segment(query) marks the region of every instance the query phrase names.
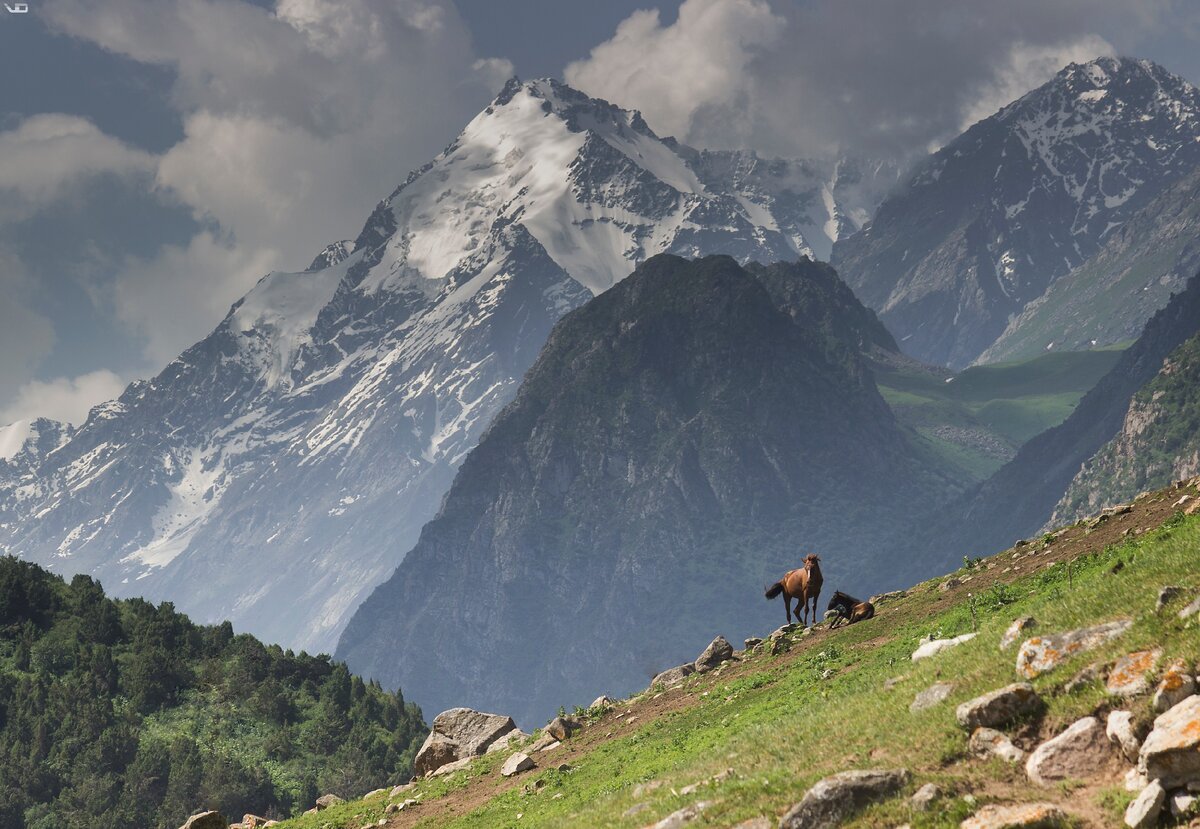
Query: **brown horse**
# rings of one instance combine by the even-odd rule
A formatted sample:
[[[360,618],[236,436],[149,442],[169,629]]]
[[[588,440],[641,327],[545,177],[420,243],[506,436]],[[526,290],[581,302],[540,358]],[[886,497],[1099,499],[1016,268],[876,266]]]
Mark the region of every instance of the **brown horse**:
[[[808,608],[811,600],[813,624],[817,621],[817,602],[823,581],[819,565],[820,557],[811,553],[805,557],[803,568],[789,571],[781,580],[769,586],[765,592],[765,598],[769,600],[783,593],[785,600],[785,611],[788,624],[792,623],[791,599],[796,598],[800,600],[795,615],[798,622],[802,619],[801,608],[803,608],[803,623],[808,626]]]
[[[833,616],[830,626],[831,629],[837,626],[842,621],[851,624],[873,618],[875,610],[873,604],[868,601],[862,601],[840,591],[836,591],[828,606],[826,617]]]

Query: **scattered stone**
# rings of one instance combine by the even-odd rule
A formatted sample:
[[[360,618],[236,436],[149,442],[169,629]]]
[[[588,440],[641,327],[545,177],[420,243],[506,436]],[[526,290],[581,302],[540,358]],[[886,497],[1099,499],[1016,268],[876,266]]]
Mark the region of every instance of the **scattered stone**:
[[[1198,597],[1185,607],[1179,611],[1178,616],[1181,620],[1200,613],[1200,597]]]
[[[1150,688],[1148,674],[1154,670],[1162,654],[1161,650],[1156,650],[1134,652],[1118,659],[1108,676],[1106,683],[1106,691],[1111,695],[1123,698],[1130,698],[1147,693]]]
[[[394,799],[415,788],[415,784],[410,782],[410,783],[399,785],[393,788],[389,794],[389,799]]]
[[[907,675],[901,675],[899,676],[891,677],[884,681],[883,686],[884,690],[888,691],[892,690],[895,686],[904,681],[908,678]]]
[[[518,752],[510,756],[504,763],[501,769],[501,775],[504,777],[510,777],[522,772],[530,770],[537,766],[534,762],[526,753]]]
[[[878,605],[881,603],[898,599],[903,598],[907,596],[907,591],[903,590],[894,590],[872,596],[868,600],[871,604]]]
[[[526,739],[530,736],[519,729],[514,729],[498,738],[487,747],[484,753],[488,754],[509,749],[513,743]]]
[[[1109,713],[1106,723],[1106,737],[1117,746],[1123,756],[1130,762],[1136,762],[1140,751],[1141,743],[1134,731],[1133,724],[1133,718],[1131,712],[1123,710],[1114,710]]]
[[[986,805],[960,824],[960,829],[1058,829],[1069,825],[1069,816],[1056,805],[1045,803],[1034,803],[1014,805]]]
[[[1045,786],[1064,779],[1087,779],[1098,774],[1108,765],[1112,755],[1111,747],[1105,735],[1104,728],[1096,717],[1086,717],[1073,724],[1057,736],[1041,744],[1029,755],[1025,766],[1027,775],[1032,782]]]
[[[910,801],[913,808],[922,812],[927,811],[934,802],[941,797],[942,793],[939,787],[932,783],[926,783],[917,790],[911,798]]]
[[[1132,626],[1132,620],[1124,619],[1054,635],[1027,639],[1021,646],[1017,654],[1016,665],[1017,673],[1028,679],[1032,679],[1056,667],[1074,654],[1093,649],[1124,634]]]
[[[247,813],[243,815],[241,825],[246,829],[258,829],[270,825],[273,823],[264,817]]]
[[[1020,617],[1013,621],[1002,636],[998,647],[1002,651],[1006,650],[1012,646],[1028,631],[1036,626],[1036,620],[1032,617]]]
[[[1107,667],[1104,663],[1093,663],[1083,669],[1064,685],[1064,692],[1071,694],[1075,693],[1105,678]]]
[[[809,789],[802,800],[788,811],[779,822],[779,829],[812,829],[835,826],[871,803],[889,797],[908,784],[910,773],[904,769],[890,770],[868,770],[843,772],[821,780]]]
[[[970,752],[981,757],[995,756],[1010,763],[1019,763],[1025,759],[1026,753],[1014,744],[1005,734],[992,728],[982,727],[973,730],[968,745]]]
[[[1147,829],[1157,824],[1158,818],[1165,801],[1166,793],[1162,785],[1158,781],[1154,781],[1144,788],[1135,800],[1129,804],[1124,815],[1124,824],[1132,829]]]
[[[551,735],[555,739],[561,741],[567,739],[581,728],[581,724],[575,719],[568,717],[555,717],[544,729],[545,733]]]
[[[200,813],[190,816],[180,829],[227,829],[229,824],[226,818],[219,812],[214,810]]]
[[[317,798],[315,805],[318,810],[323,810],[335,805],[345,802],[342,798],[335,794],[326,794]]]
[[[1143,743],[1139,756],[1138,767],[1151,780],[1160,780],[1164,786],[1169,788],[1200,780],[1200,696],[1192,695],[1155,719],[1152,730]]]
[[[1044,706],[1040,697],[1029,683],[1015,683],[960,704],[956,710],[956,719],[960,725],[972,731],[979,727],[997,728],[1007,725],[1023,717],[1037,713]]]
[[[701,801],[673,812],[656,823],[652,825],[652,829],[677,829],[699,817],[700,813],[710,805],[708,802]]]
[[[763,639],[756,637],[752,637],[744,639],[744,649],[748,651],[752,650],[762,644]]]
[[[1136,767],[1128,770],[1124,777],[1123,783],[1126,791],[1135,792],[1141,792],[1150,782],[1143,772],[1139,771]]]
[[[917,694],[910,706],[910,713],[916,713],[934,707],[948,698],[953,691],[955,684],[945,681],[939,681]]]
[[[474,758],[472,757],[464,757],[464,758],[447,763],[430,772],[428,776],[445,776],[469,767]]]
[[[742,822],[733,827],[733,829],[774,829],[774,824],[772,820],[764,816],[752,818]]]
[[[416,777],[424,776],[452,762],[483,754],[492,742],[516,729],[515,723],[510,717],[480,712],[467,708],[455,708],[444,711],[435,717],[429,734],[414,760],[413,772]]]
[[[602,695],[593,701],[589,707],[591,710],[611,707],[616,705],[616,701],[607,695]]]
[[[650,684],[651,689],[659,684],[669,689],[682,683],[686,677],[695,672],[695,667],[691,664],[685,664],[667,670],[660,673],[653,678]]]
[[[693,667],[697,673],[705,673],[733,658],[733,646],[722,636],[716,636],[694,662]]]
[[[1162,611],[1166,605],[1184,593],[1184,588],[1179,586],[1165,586],[1160,589],[1156,602],[1155,610],[1156,614]]]
[[[1188,697],[1196,693],[1197,689],[1196,680],[1192,675],[1186,662],[1180,659],[1175,659],[1167,667],[1155,690],[1152,700],[1153,709],[1157,713],[1163,713]]]
[[[947,592],[963,584],[962,580],[956,577],[951,577],[940,583],[937,589],[941,592]]]
[[[1192,817],[1200,810],[1200,797],[1186,790],[1180,790],[1170,794],[1167,800],[1172,817],[1179,821]]]
[[[937,655],[943,651],[974,639],[978,635],[975,633],[970,633],[947,639],[932,639],[923,641],[911,657],[914,662]]]
[[[529,747],[530,752],[544,751],[557,746],[560,742],[548,733],[542,733]]]

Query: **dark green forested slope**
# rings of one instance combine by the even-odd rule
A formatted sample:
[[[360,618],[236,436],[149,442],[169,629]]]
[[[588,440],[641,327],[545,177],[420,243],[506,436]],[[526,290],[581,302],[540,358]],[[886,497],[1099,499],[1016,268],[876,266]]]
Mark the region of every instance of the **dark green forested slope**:
[[[78,575],[68,583],[30,563],[0,557],[0,829],[105,829],[109,827],[175,827],[201,807],[282,816],[310,807],[317,794],[332,791],[348,797],[405,778],[425,730],[419,710],[400,696],[364,682],[325,656],[298,655],[233,632],[231,625],[198,626],[167,603],[156,606],[141,600],[111,601],[93,579]]]

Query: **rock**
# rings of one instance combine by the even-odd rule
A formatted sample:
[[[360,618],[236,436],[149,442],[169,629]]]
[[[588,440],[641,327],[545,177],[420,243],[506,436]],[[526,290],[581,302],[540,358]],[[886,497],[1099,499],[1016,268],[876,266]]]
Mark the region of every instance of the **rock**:
[[[635,804],[629,808],[623,813],[623,817],[629,818],[649,809],[650,808],[650,804],[644,802]]]
[[[1045,803],[1034,803],[1014,805],[986,805],[960,824],[960,829],[1056,829],[1069,826],[1069,816],[1056,805]]]
[[[700,813],[711,804],[701,801],[673,812],[656,823],[652,825],[652,829],[677,829],[699,817]]]
[[[1131,712],[1122,710],[1114,710],[1109,713],[1106,723],[1106,737],[1117,746],[1123,756],[1130,762],[1136,762],[1140,751],[1141,743],[1133,729],[1133,720]]]
[[[1097,647],[1125,633],[1132,624],[1131,620],[1125,619],[1045,637],[1034,637],[1026,640],[1019,649],[1016,661],[1016,669],[1018,674],[1028,679],[1032,679],[1056,667],[1071,656]]]
[[[1018,763],[1025,759],[1026,753],[1018,747],[1003,733],[994,729],[986,727],[979,727],[972,732],[968,745],[970,751],[977,756],[985,757],[994,756],[1011,763]]]
[[[664,671],[655,676],[651,682],[650,687],[652,688],[660,685],[666,688],[670,688],[678,685],[682,683],[686,677],[694,673],[696,668],[691,664],[684,664]]]
[[[581,724],[575,719],[568,717],[555,717],[544,729],[545,733],[551,736],[556,740],[561,741],[567,739],[581,728]]]
[[[441,766],[429,773],[429,776],[445,776],[456,772],[468,768],[474,758],[470,757],[464,757]]]
[[[742,822],[733,827],[732,829],[774,829],[774,822],[770,819],[764,816],[752,818]]]
[[[1072,694],[1082,690],[1086,687],[1105,678],[1105,674],[1107,667],[1104,663],[1094,663],[1080,670],[1073,678],[1064,685],[1064,693]]]
[[[1143,743],[1139,755],[1138,767],[1151,780],[1160,780],[1164,786],[1169,788],[1200,780],[1200,696],[1192,695],[1155,719],[1152,730]]]
[[[326,795],[319,796],[315,802],[315,807],[319,810],[323,810],[335,805],[345,802],[342,798],[335,794],[326,794]]]
[[[504,777],[510,777],[522,772],[530,770],[537,766],[534,762],[528,755],[518,752],[510,756],[504,763],[501,769],[501,775]]]
[[[908,678],[907,675],[901,675],[899,676],[891,677],[884,681],[882,690],[889,691]]]
[[[1110,672],[1106,681],[1106,691],[1111,695],[1123,698],[1139,696],[1148,692],[1150,688],[1148,674],[1154,670],[1161,656],[1161,650],[1156,650],[1134,652],[1118,659]]]
[[[934,656],[943,651],[974,639],[978,635],[974,633],[969,633],[948,639],[932,639],[924,641],[911,656],[913,662]]]
[[[247,813],[243,815],[241,825],[247,829],[259,829],[259,827],[264,827],[270,824],[269,820],[263,817]]]
[[[1178,612],[1178,616],[1181,620],[1200,613],[1200,597],[1198,597]]]
[[[390,790],[389,799],[394,799],[414,789],[416,784],[410,783],[399,785]]]
[[[1140,792],[1150,783],[1149,779],[1135,767],[1128,770],[1123,779],[1123,785],[1126,791],[1133,792]]]
[[[542,733],[529,747],[529,752],[534,752],[543,751],[549,748],[557,746],[560,742],[548,733]]]
[[[448,764],[466,758],[482,755],[492,742],[517,728],[511,717],[480,712],[467,708],[453,708],[438,714],[433,721],[431,731],[414,760],[413,774],[418,777],[427,775]]]
[[[612,707],[616,704],[616,701],[607,695],[602,695],[593,701],[589,707],[590,710]]]
[[[1167,799],[1171,816],[1179,821],[1192,817],[1200,810],[1200,797],[1185,790],[1180,790],[1170,794]]]
[[[762,644],[763,639],[756,637],[752,637],[744,639],[744,649],[748,651],[752,650]]]
[[[777,639],[797,633],[803,629],[802,625],[798,623],[789,623],[774,630],[768,637],[770,639]]]
[[[963,584],[962,580],[956,577],[951,577],[940,583],[937,589],[941,592],[947,592]]]
[[[1057,736],[1043,743],[1029,755],[1025,767],[1027,775],[1032,782],[1045,786],[1060,780],[1071,779],[1088,779],[1100,773],[1108,766],[1113,754],[1100,721],[1094,717],[1086,717],[1073,724]]]
[[[1186,662],[1176,658],[1167,667],[1155,690],[1152,700],[1152,707],[1156,713],[1163,713],[1188,697],[1196,693],[1197,689],[1196,680],[1192,675]]]
[[[939,681],[917,694],[910,706],[910,712],[915,713],[928,709],[944,701],[953,692],[954,684],[946,681]]]
[[[882,593],[870,597],[868,601],[877,606],[882,603],[906,597],[908,592],[904,590],[896,590]]]
[[[1184,593],[1184,588],[1177,586],[1165,586],[1160,589],[1156,602],[1155,613],[1161,612],[1165,606]]]
[[[1036,620],[1032,617],[1022,617],[1013,621],[1002,636],[999,645],[1001,651],[1006,650],[1016,643],[1025,633],[1036,626]]]
[[[544,736],[550,741],[535,749],[539,752],[546,752],[554,750],[561,746],[561,742],[550,738],[548,734]]]
[[[723,636],[716,636],[694,662],[693,667],[697,673],[705,673],[733,658],[733,647]]]
[[[190,816],[180,829],[228,829],[229,824],[226,818],[219,812],[214,810],[200,813]]]
[[[788,811],[779,822],[779,829],[822,829],[836,826],[871,803],[889,797],[907,785],[911,775],[906,769],[891,770],[868,770],[843,772],[821,780],[809,789],[802,800]]]
[[[926,783],[917,790],[911,798],[910,801],[913,808],[922,812],[927,811],[934,802],[941,797],[941,791],[938,786],[932,783]]]
[[[1001,727],[1021,718],[1039,712],[1043,706],[1042,700],[1029,683],[1015,683],[960,704],[956,710],[956,719],[960,725],[972,731],[979,727]]]
[[[1157,781],[1152,781],[1126,809],[1124,816],[1125,825],[1134,829],[1148,829],[1156,824],[1166,797],[1165,788]]]
[[[530,736],[519,729],[514,729],[495,740],[487,747],[484,753],[488,754],[509,749],[513,743],[522,740],[526,739]]]

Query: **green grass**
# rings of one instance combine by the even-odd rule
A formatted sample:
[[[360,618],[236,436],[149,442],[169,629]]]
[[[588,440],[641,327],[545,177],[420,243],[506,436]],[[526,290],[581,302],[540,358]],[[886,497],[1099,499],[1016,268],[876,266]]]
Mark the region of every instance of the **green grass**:
[[[1031,793],[1020,768],[966,757],[966,734],[955,724],[953,710],[959,702],[1016,680],[1013,650],[1000,654],[996,643],[1012,618],[1030,614],[1039,620],[1039,632],[1053,632],[1125,616],[1134,617],[1134,627],[1117,641],[1075,659],[1033,682],[1048,702],[1042,729],[1052,731],[1107,705],[1100,687],[1065,696],[1056,689],[1083,665],[1151,645],[1163,647],[1165,657],[1184,656],[1195,662],[1200,650],[1195,620],[1184,625],[1173,613],[1153,614],[1157,588],[1167,582],[1200,588],[1200,518],[1178,517],[1159,530],[1074,562],[1071,588],[1064,565],[1040,568],[1035,557],[1021,560],[1035,571],[1010,585],[983,592],[973,600],[980,635],[973,641],[916,665],[909,658],[920,637],[933,633],[948,637],[973,629],[968,584],[954,592],[962,601],[935,612],[936,581],[917,586],[902,602],[885,604],[875,619],[797,646],[804,649],[792,662],[762,654],[751,657],[751,671],[735,678],[692,677],[693,705],[650,722],[632,735],[604,742],[575,761],[571,772],[535,771],[470,813],[421,826],[471,827],[641,827],[700,799],[712,804],[692,826],[726,827],[760,814],[775,819],[819,778],[849,768],[906,767],[914,773],[910,791],[926,782],[937,782],[947,794],[929,813],[912,813],[904,795],[880,804],[857,816],[854,826],[910,824],[915,827],[952,827],[972,811],[963,794],[988,802],[988,792],[1009,791],[1014,799],[1056,799],[1074,807],[1082,795],[1059,790]],[[383,804],[356,804],[283,824],[290,829],[365,825]],[[501,757],[487,757],[466,773],[417,784],[423,801],[430,802],[474,777],[495,775]],[[952,679],[957,687],[948,702],[914,715],[907,709],[915,693],[939,679]],[[1115,824],[1127,799],[1118,787],[1091,794],[1088,806]],[[735,777],[688,796],[676,794],[681,787],[712,777],[728,767],[737,771]],[[637,784],[653,780],[665,784],[639,799],[634,793]],[[622,816],[630,807],[643,802],[649,805],[633,817]],[[904,676],[892,690],[884,690],[885,679]],[[1138,716],[1148,716],[1144,699],[1133,708]],[[995,566],[1010,566],[1010,553]],[[968,576],[987,563],[959,572]]]

